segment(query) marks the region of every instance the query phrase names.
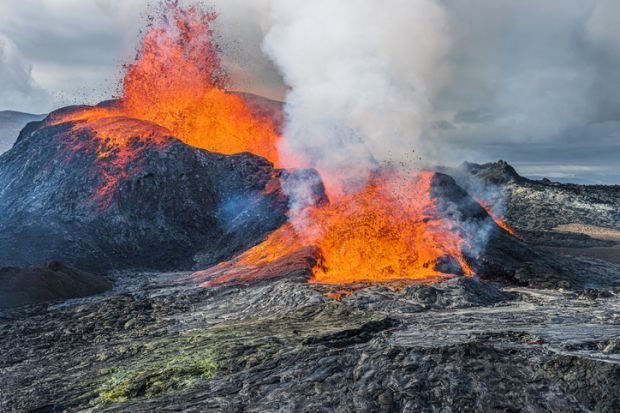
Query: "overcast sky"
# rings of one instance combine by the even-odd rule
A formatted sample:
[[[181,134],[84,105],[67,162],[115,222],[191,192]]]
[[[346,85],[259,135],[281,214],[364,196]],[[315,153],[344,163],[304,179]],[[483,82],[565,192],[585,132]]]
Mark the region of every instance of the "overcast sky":
[[[441,69],[448,76],[434,102],[433,127],[427,137],[436,141],[440,159],[453,162],[467,160],[480,162],[504,159],[516,165],[521,173],[577,181],[620,183],[620,0],[437,0],[449,15],[451,45]],[[0,4],[0,108],[32,112],[45,112],[69,103],[94,103],[115,94],[122,63],[131,60],[149,10],[156,0],[2,0]],[[269,0],[213,0],[220,13],[219,40],[223,46],[226,65],[233,75],[237,87],[276,97],[284,97],[285,86],[276,69],[262,53],[260,44],[269,25]]]

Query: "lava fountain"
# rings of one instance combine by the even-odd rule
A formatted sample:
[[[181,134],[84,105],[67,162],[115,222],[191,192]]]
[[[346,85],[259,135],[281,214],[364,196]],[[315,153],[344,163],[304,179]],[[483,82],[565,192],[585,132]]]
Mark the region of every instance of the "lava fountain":
[[[196,278],[204,280],[203,286],[212,286],[220,283],[269,277],[272,265],[280,266],[283,257],[293,257],[300,251],[311,248],[314,261],[310,282],[329,284],[365,282],[383,282],[399,280],[427,280],[449,275],[473,275],[473,271],[462,252],[475,249],[464,236],[465,232],[459,220],[438,208],[437,200],[432,194],[432,181],[435,174],[427,171],[407,173],[399,172],[391,168],[383,168],[373,173],[366,187],[358,192],[340,197],[330,203],[304,210],[260,244],[228,262],[195,274]]]
[[[217,17],[196,7],[183,10],[173,6],[167,26],[152,28],[145,36],[138,60],[127,67],[123,86],[124,96],[121,103],[128,116],[154,122],[170,130],[174,135],[189,145],[215,152],[230,154],[242,152],[251,152],[278,164],[277,144],[280,138],[272,119],[257,117],[241,96],[225,92],[227,78],[221,66],[217,48],[213,42],[210,23]]]
[[[160,22],[149,29],[144,37],[135,62],[125,66],[125,74],[122,84],[122,97],[113,103],[53,113],[48,120],[50,125],[74,122],[74,132],[87,130],[93,135],[103,171],[112,170],[117,172],[105,173],[107,179],[97,191],[97,197],[103,200],[113,192],[122,176],[123,164],[140,156],[128,143],[136,140],[165,144],[163,136],[174,137],[191,146],[225,154],[251,152],[278,164],[277,145],[280,139],[277,116],[270,116],[268,109],[256,108],[240,95],[226,92],[227,77],[221,66],[217,47],[213,41],[210,25],[217,16],[196,7],[184,9],[170,3],[165,8]],[[130,119],[145,121],[140,127]]]

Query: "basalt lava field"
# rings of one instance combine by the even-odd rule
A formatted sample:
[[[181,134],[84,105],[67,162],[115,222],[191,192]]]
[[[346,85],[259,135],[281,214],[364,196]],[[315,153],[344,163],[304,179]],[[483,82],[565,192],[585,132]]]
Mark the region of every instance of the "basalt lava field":
[[[506,161],[445,167],[376,160],[363,176],[345,166],[329,168],[296,151],[286,138],[287,113],[282,102],[231,90],[212,32],[216,14],[170,2],[161,22],[149,25],[134,61],[124,66],[121,95],[98,104],[63,107],[25,125],[10,150],[0,156],[0,410],[6,412],[113,411],[347,412],[550,411],[620,412],[620,186],[585,186],[524,178]]]

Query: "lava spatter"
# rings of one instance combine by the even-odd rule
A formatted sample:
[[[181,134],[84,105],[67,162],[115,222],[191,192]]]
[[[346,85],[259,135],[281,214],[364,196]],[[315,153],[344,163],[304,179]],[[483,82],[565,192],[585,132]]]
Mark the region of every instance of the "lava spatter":
[[[310,247],[314,248],[315,263],[310,282],[329,284],[361,282],[383,282],[403,279],[418,280],[432,279],[451,274],[472,275],[473,271],[462,253],[468,248],[460,223],[440,212],[431,193],[432,172],[402,173],[392,170],[381,170],[373,174],[365,189],[354,194],[343,196],[325,205],[308,208],[272,234],[262,243],[242,254],[229,262],[209,270],[194,274],[198,278],[206,279],[205,286],[233,280],[240,273],[252,274],[251,278],[260,278],[268,275],[272,270],[270,266],[288,256],[293,256],[301,250]]]
[[[99,163],[104,180],[101,187],[96,190],[97,201],[103,201],[113,193],[119,182],[127,177],[127,164],[139,156],[136,141],[153,144],[165,144],[164,136],[172,136],[191,146],[225,154],[251,152],[278,164],[277,145],[280,139],[277,122],[274,118],[258,111],[240,95],[226,91],[226,75],[222,69],[210,26],[216,16],[197,7],[183,9],[171,3],[158,24],[150,28],[144,37],[136,61],[125,66],[125,76],[122,84],[123,95],[111,105],[80,108],[64,113],[52,114],[46,121],[51,125],[74,122],[74,133],[88,129],[95,139],[91,143],[93,149],[99,151]]]

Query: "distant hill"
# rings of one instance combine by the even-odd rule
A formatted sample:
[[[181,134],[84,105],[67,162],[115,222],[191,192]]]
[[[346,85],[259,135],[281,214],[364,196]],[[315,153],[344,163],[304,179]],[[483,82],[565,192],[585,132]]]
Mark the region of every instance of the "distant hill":
[[[502,203],[504,207],[500,214],[506,217],[509,225],[519,230],[535,231],[550,230],[561,225],[586,225],[612,229],[620,229],[620,185],[587,185],[555,182],[548,179],[535,180],[523,177],[507,162],[501,160],[493,163],[479,164],[465,162],[456,168],[440,168],[440,170],[453,176],[458,183],[477,199],[490,200]]]
[[[10,149],[17,138],[22,128],[29,122],[41,120],[47,115],[43,114],[39,115],[19,112],[11,111],[0,111],[0,155]]]

